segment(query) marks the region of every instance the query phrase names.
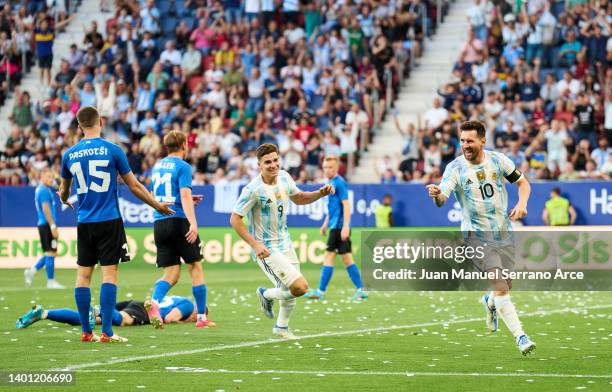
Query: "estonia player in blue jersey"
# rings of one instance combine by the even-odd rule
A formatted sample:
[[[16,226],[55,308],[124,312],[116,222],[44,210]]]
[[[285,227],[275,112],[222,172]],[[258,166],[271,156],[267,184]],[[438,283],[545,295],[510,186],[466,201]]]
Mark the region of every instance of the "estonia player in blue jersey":
[[[446,167],[440,185],[427,185],[428,192],[438,207],[442,206],[453,192],[463,211],[461,230],[471,237],[478,238],[486,242],[493,240],[490,249],[494,249],[494,254],[490,254],[483,262],[475,266],[482,271],[493,271],[513,265],[512,255],[504,249],[503,233],[512,230],[511,220],[519,220],[527,215],[527,204],[530,193],[530,184],[509,158],[498,152],[483,150],[486,141],[484,124],[476,121],[467,121],[459,126],[461,147],[464,153]],[[535,343],[529,339],[523,330],[515,308],[510,298],[511,281],[503,279],[490,281],[493,290],[482,298],[486,314],[487,327],[492,331],[497,331],[497,316],[499,315],[515,338],[521,353],[526,355],[535,349]],[[507,210],[507,195],[503,178],[518,186],[519,201],[508,215]]]
[[[351,213],[347,182],[338,174],[339,164],[337,157],[326,157],[323,164],[323,172],[335,190],[334,194],[328,197],[328,213],[321,228],[321,233],[324,237],[329,228],[329,235],[319,283],[319,288],[306,294],[305,297],[311,299],[322,299],[332,276],[334,267],[334,261],[336,254],[340,255],[349,276],[356,289],[351,300],[367,299],[368,295],[363,289],[360,272],[353,259],[350,235],[350,221]]]
[[[169,155],[155,164],[152,171],[153,194],[158,201],[171,203],[176,213],[172,216],[166,216],[156,212],[154,216],[154,234],[157,251],[157,258],[156,263],[158,268],[163,268],[163,277],[156,282],[153,290],[152,301],[147,303],[147,309],[151,323],[155,328],[163,328],[163,321],[159,309],[159,304],[166,295],[171,287],[177,283],[180,276],[181,258],[185,262],[192,280],[192,292],[196,301],[198,315],[195,327],[202,328],[215,326],[214,322],[207,320],[206,311],[206,288],[201,262],[202,258],[201,243],[198,234],[198,228],[192,194],[192,167],[184,161],[187,151],[187,139],[184,133],[177,131],[171,131],[163,139]]]
[[[257,148],[256,155],[261,173],[248,184],[242,191],[231,216],[230,223],[239,236],[252,247],[254,259],[267,277],[276,287],[267,289],[260,287],[257,292],[262,310],[268,318],[274,318],[273,305],[274,300],[279,300],[279,314],[272,333],[282,338],[291,339],[296,338],[288,327],[290,316],[295,306],[296,298],[304,295],[308,289],[308,283],[300,271],[300,267],[287,226],[287,212],[290,200],[299,205],[309,204],[333,192],[333,187],[328,184],[313,192],[304,192],[299,190],[288,172],[280,170],[280,159],[277,146],[270,144],[263,144]],[[248,232],[241,218],[248,215],[249,227]]]
[[[32,309],[18,319],[16,323],[16,329],[23,329],[28,327],[38,321],[43,320],[48,320],[71,325],[81,325],[80,317],[77,311],[70,309],[46,309],[39,305],[35,305]],[[193,302],[187,298],[178,296],[167,296],[162,299],[159,304],[160,314],[166,324],[192,322],[196,319],[196,311]],[[129,300],[116,303],[113,313],[113,317],[112,321],[114,326],[134,326],[150,324],[150,320],[145,309],[145,302],[133,300]],[[97,325],[101,324],[101,320],[98,309],[91,309],[88,322],[92,330]]]
[[[44,169],[40,175],[40,185],[36,188],[35,195],[35,203],[37,214],[37,223],[41,246],[45,255],[31,268],[24,270],[25,283],[27,287],[31,286],[33,278],[37,271],[45,267],[47,278],[47,288],[54,289],[64,289],[65,287],[57,282],[54,278],[54,263],[57,252],[58,231],[56,226],[57,218],[57,210],[56,195],[52,187],[55,180],[55,173],[50,169]]]
[[[134,195],[163,214],[173,214],[166,204],[160,204],[135,177],[131,171],[124,151],[118,146],[101,138],[101,120],[95,108],[87,106],[81,108],[77,113],[78,126],[84,133],[83,139],[64,153],[62,160],[60,198],[64,204],[68,204],[73,178],[75,182],[78,201],[77,222],[77,262],[78,268],[75,292],[75,299],[82,326],[81,341],[123,342],[128,340],[113,334],[112,327],[112,315],[116,302],[118,263],[129,260],[126,237],[118,205],[117,178],[118,173]],[[91,302],[90,284],[94,268],[98,262],[101,266],[102,282],[100,293],[100,307],[102,323],[102,333],[99,338],[93,333],[87,321]]]

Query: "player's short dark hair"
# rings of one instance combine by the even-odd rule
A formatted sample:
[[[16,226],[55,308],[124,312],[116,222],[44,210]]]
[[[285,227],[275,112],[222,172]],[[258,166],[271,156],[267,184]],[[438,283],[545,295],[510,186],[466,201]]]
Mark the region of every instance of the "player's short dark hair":
[[[561,195],[561,191],[559,187],[556,187],[552,188],[551,192],[557,194],[557,195]]]
[[[478,136],[478,137],[482,138],[486,137],[486,131],[484,126],[481,122],[477,121],[465,121],[459,125],[459,130],[462,131],[476,131]]]
[[[278,153],[279,151],[277,146],[273,144],[267,143],[265,143],[261,145],[256,149],[256,154],[258,161],[264,156],[274,152]]]
[[[80,128],[84,129],[91,128],[95,126],[99,123],[100,117],[98,112],[96,108],[91,106],[84,106],[79,109],[77,113],[77,120]]]
[[[173,153],[181,150],[186,142],[187,138],[183,132],[174,130],[167,133],[164,138],[163,142],[167,149],[169,153]]]

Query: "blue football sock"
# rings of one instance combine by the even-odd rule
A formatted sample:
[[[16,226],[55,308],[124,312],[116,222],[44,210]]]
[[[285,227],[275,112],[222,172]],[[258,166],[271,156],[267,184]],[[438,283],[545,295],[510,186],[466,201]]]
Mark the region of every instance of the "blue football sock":
[[[349,276],[351,280],[357,289],[361,289],[363,286],[360,274],[360,272],[356,264],[352,264],[346,269]]]
[[[194,286],[192,288],[192,293],[195,299],[197,308],[197,313],[200,314],[205,314],[206,306],[206,291],[207,287],[204,283],[204,285]]]
[[[50,280],[54,279],[54,265],[55,257],[53,256],[46,256],[45,268],[48,280]]]
[[[158,303],[162,301],[163,301],[164,296],[165,297],[172,286],[169,282],[160,279],[155,283],[153,292],[152,299],[158,302]]]
[[[42,257],[41,257],[35,265],[34,267],[37,271],[41,269],[46,263],[47,256],[46,255]]]
[[[90,288],[86,287],[76,287],[74,293],[81,326],[82,326],[82,331],[85,332],[91,333],[91,329],[89,323],[89,311],[91,300],[91,293]]]
[[[325,292],[333,274],[334,268],[333,266],[323,266],[322,268],[319,285],[319,290],[323,292]]]
[[[113,309],[112,322],[113,325],[117,326],[121,326],[123,319],[123,317],[120,312],[115,309]]]
[[[115,309],[116,302],[117,286],[111,283],[104,283],[101,285],[100,296],[100,314],[102,321],[102,332],[109,336],[113,335],[112,325],[113,317],[113,312]]]
[[[75,311],[71,309],[58,309],[54,310],[47,310],[47,319],[58,322],[73,325],[81,325],[80,317],[79,312]]]

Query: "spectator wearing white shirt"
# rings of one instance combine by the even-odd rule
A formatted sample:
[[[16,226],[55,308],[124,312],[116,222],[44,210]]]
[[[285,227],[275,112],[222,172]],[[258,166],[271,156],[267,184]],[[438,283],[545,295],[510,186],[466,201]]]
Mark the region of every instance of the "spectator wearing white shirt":
[[[254,68],[249,79],[247,87],[248,98],[246,108],[254,113],[259,113],[263,109],[264,103],[264,81],[258,68]]]
[[[595,162],[598,170],[602,170],[603,167],[608,157],[612,152],[612,148],[608,146],[608,141],[605,137],[601,137],[598,142],[598,148],[594,149],[591,153],[591,157]]]
[[[183,56],[181,60],[181,67],[183,74],[187,77],[194,75],[199,73],[201,66],[202,61],[201,56],[201,52],[195,49],[194,42],[193,40],[190,40],[187,45],[187,49]]]
[[[485,5],[487,0],[484,3],[480,0],[474,0],[474,4],[468,8],[467,13],[467,18],[469,23],[477,38],[482,42],[486,42],[488,33],[487,24],[487,18]]]
[[[140,12],[140,27],[142,32],[149,32],[153,34],[158,34],[160,31],[160,12],[155,6],[155,0],[147,0],[145,7],[142,8]]]
[[[551,120],[551,128],[544,132],[544,136],[547,142],[547,166],[552,173],[554,173],[558,170],[560,171],[567,159],[567,151],[565,144],[568,137],[566,130],[562,128],[560,122],[556,120]]]
[[[427,129],[436,129],[442,126],[442,125],[447,119],[449,114],[447,110],[441,106],[441,102],[439,98],[434,98],[433,103],[433,108],[426,111],[423,117],[424,119],[424,124]]]
[[[97,105],[97,109],[101,117],[105,117],[108,119],[112,119],[115,113],[116,91],[116,85],[115,80],[113,76],[108,84],[99,82],[95,82],[96,99]]]
[[[349,135],[355,135],[351,137],[356,140],[359,135],[361,130],[361,140],[360,142],[365,144],[366,147],[369,143],[369,120],[368,116],[365,111],[360,109],[359,104],[355,102],[352,105],[351,110],[346,114],[346,118],[345,120],[347,131],[349,131]]]
[[[182,56],[180,51],[175,48],[174,41],[170,40],[165,43],[165,50],[161,52],[160,58],[160,63],[164,66],[166,72],[170,72],[166,69],[176,65],[181,65]]]
[[[559,96],[566,96],[570,95],[571,99],[575,99],[577,94],[580,92],[581,85],[579,81],[573,77],[572,73],[566,70],[564,73],[563,79],[557,82],[557,91]]]

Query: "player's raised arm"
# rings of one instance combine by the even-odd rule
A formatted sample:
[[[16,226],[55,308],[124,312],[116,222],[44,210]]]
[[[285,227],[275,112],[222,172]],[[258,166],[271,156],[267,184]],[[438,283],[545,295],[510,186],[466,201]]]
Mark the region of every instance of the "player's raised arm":
[[[159,203],[146,188],[146,187],[139,182],[131,171],[120,176],[133,194],[142,201],[150,206],[156,210],[163,215],[170,215],[175,214],[173,210],[169,208],[167,203]]]

